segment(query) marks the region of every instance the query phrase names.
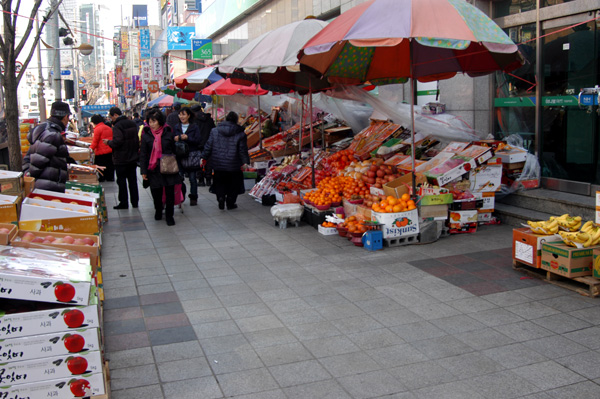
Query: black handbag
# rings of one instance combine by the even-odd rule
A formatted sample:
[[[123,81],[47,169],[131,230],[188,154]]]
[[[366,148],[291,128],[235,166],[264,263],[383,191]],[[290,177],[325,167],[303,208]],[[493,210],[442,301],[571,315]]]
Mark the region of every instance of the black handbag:
[[[180,159],[188,157],[189,153],[190,153],[189,149],[189,145],[185,142],[180,140],[180,141],[175,142],[175,155]]]
[[[183,169],[188,170],[199,170],[201,169],[202,151],[191,151],[188,156],[188,157],[181,159],[181,164]]]

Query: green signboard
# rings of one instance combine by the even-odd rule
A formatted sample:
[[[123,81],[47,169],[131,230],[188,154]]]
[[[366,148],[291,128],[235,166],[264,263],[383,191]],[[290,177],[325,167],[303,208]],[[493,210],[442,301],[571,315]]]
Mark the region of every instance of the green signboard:
[[[192,42],[192,59],[205,60],[212,59],[213,53],[212,40],[208,39],[192,39],[191,44]]]
[[[535,107],[535,97],[509,97],[507,98],[494,98],[494,107]],[[579,104],[576,96],[546,96],[542,98],[542,106],[579,106]]]

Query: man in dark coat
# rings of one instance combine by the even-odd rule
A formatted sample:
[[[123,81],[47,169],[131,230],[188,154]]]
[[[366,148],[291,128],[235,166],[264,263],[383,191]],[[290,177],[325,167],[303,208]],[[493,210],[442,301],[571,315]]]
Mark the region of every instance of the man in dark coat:
[[[195,106],[190,109],[195,113],[195,122],[198,126],[200,131],[200,141],[198,145],[199,149],[203,151],[212,129],[216,127],[213,118],[209,113],[205,113],[200,106]],[[203,169],[200,170],[198,174],[199,187],[210,186],[212,183],[212,169],[210,164],[206,164]]]
[[[139,129],[140,126],[143,126],[144,123],[142,119],[140,118],[139,113],[135,112],[134,114],[133,112],[133,121]]]
[[[250,163],[246,136],[242,127],[237,124],[238,120],[238,115],[234,112],[229,112],[225,121],[221,123],[211,131],[210,136],[205,146],[202,158],[208,160],[211,164],[214,171],[214,175],[213,190],[217,197],[219,209],[224,209],[226,203],[229,210],[237,208],[236,202],[238,194],[244,193],[244,185],[242,167]]]
[[[139,196],[137,182],[137,163],[139,156],[139,143],[138,128],[134,122],[122,114],[121,110],[117,107],[112,107],[109,111],[109,116],[113,123],[113,139],[104,141],[113,149],[113,163],[115,168],[119,190],[118,196],[119,204],[113,207],[115,209],[128,209],[128,193],[127,186],[129,186],[129,198],[133,208],[138,208]]]
[[[35,188],[58,192],[64,192],[66,183],[68,179],[68,169],[67,165],[69,156],[68,149],[65,143],[62,135],[68,123],[71,113],[69,105],[61,101],[57,101],[52,104],[50,115],[47,122],[39,124],[35,129],[28,134],[28,140],[30,143],[30,147],[23,160],[23,173],[35,178]]]
[[[173,105],[173,109],[171,113],[166,117],[166,124],[170,126],[173,129],[176,125],[180,123],[179,117],[179,113],[181,109],[181,104],[177,103]]]

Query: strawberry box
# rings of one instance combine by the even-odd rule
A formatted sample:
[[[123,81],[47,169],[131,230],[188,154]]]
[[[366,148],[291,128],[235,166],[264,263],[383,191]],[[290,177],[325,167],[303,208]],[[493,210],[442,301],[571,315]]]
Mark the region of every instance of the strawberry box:
[[[26,303],[33,310],[25,311],[17,307],[18,312],[10,313],[5,313],[0,316],[0,339],[5,339],[35,335],[42,334],[47,334],[60,332],[73,331],[84,328],[100,328],[100,322],[99,309],[97,303],[94,303],[87,306],[65,307],[53,307],[49,309],[38,309],[45,305],[52,306],[48,304],[28,302]],[[96,302],[96,298],[94,297],[92,302]]]
[[[76,353],[84,351],[100,351],[99,328],[88,328],[50,334],[37,335],[0,340],[0,363],[27,360],[55,356],[59,356]]]
[[[92,269],[90,265],[86,265],[76,262],[45,261],[41,262],[34,259],[0,256],[0,298],[5,298],[55,303],[88,305],[92,286]]]
[[[0,387],[11,385],[22,384],[53,379],[79,376],[84,374],[101,373],[103,372],[102,356],[100,351],[91,351],[72,354],[20,361],[6,363],[0,364]]]

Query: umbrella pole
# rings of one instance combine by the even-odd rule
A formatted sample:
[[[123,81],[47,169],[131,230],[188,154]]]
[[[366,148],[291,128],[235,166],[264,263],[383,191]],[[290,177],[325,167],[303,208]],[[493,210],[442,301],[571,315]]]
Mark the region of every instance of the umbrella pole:
[[[260,101],[260,97],[258,94],[258,92],[260,84],[260,76],[258,72],[257,73],[257,79],[256,90],[258,106],[258,116],[259,136],[260,150],[264,149],[263,148],[262,137],[262,132],[261,113],[260,115],[261,108]]]
[[[315,179],[315,175],[314,152],[313,130],[312,115],[312,89],[309,81],[309,110],[308,115],[310,133],[311,147],[311,160],[312,182],[312,188],[316,187]]]
[[[301,116],[299,134],[299,138],[298,151],[301,156],[302,141],[303,139],[304,114],[304,96],[302,96],[301,99]]]
[[[411,120],[411,147],[412,169],[412,178],[413,198],[416,194],[416,187],[415,164],[415,121],[414,112],[415,92],[416,86],[414,81],[415,81],[413,74],[413,65],[412,42],[409,45],[410,50],[410,54],[409,58],[410,62],[410,94],[411,100],[410,104]]]

